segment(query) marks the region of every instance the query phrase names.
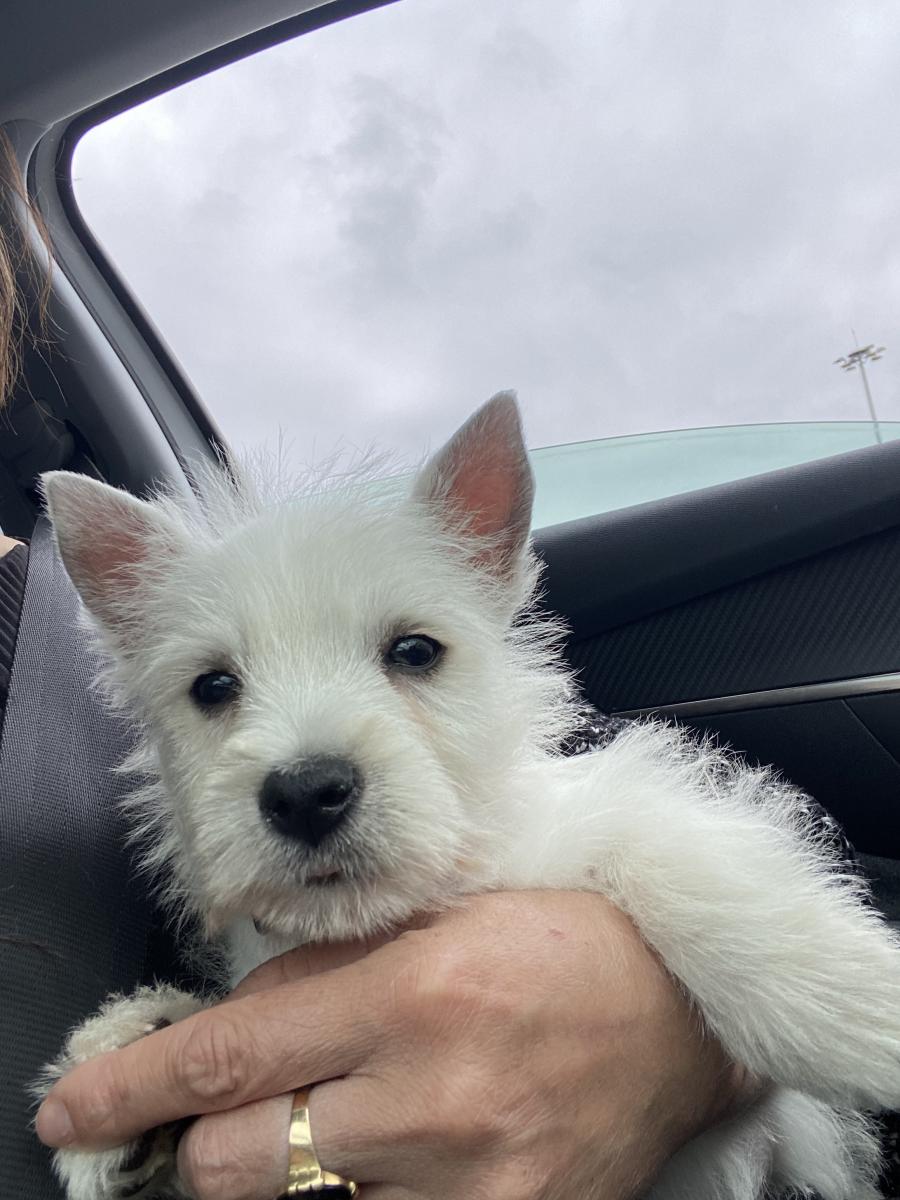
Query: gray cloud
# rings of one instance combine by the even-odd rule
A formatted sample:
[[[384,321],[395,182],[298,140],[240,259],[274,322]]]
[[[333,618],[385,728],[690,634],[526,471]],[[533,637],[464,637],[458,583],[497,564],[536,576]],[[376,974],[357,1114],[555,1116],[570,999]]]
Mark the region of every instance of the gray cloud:
[[[633,3],[572,0],[549,11],[541,0],[404,0],[273,50],[160,98],[88,135],[76,155],[76,193],[90,223],[160,326],[227,434],[240,443],[272,438],[279,425],[293,437],[300,456],[328,453],[336,441],[388,444],[414,456],[445,435],[473,406],[501,387],[519,388],[533,445],[697,425],[772,420],[862,419],[865,415],[858,380],[839,373],[831,361],[850,348],[852,323],[863,340],[887,343],[888,355],[871,373],[881,415],[900,420],[900,151],[893,129],[900,102],[900,8],[890,0],[803,0],[728,7],[711,0]]]

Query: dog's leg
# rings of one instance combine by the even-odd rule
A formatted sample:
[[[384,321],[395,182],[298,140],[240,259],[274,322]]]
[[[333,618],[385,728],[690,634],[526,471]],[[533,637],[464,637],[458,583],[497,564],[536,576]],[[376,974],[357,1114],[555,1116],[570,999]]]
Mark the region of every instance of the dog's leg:
[[[764,1077],[844,1107],[900,1108],[900,943],[865,899],[865,892],[816,840],[803,798],[769,774],[725,756],[670,727],[643,724],[623,734],[607,748],[587,758],[552,764],[542,787],[544,806],[530,802],[521,823],[521,844],[507,864],[503,881],[514,886],[590,887],[605,893],[634,919],[644,937],[694,998],[706,1021],[734,1059]]]
[[[694,999],[706,1022],[734,1059],[781,1086],[743,1116],[698,1138],[672,1160],[651,1195],[653,1200],[756,1200],[760,1197],[820,1194],[828,1200],[875,1200],[879,1150],[863,1119],[853,1108],[900,1107],[900,945],[814,826],[804,797],[772,777],[668,727],[650,725],[633,727],[596,755],[551,765],[541,785],[543,808],[529,795],[516,846],[502,873],[501,886],[588,887],[602,892],[632,917],[645,938]]]
[[[148,1132],[130,1143],[104,1151],[58,1150],[54,1152],[54,1167],[65,1189],[67,1200],[137,1200],[151,1196],[156,1200],[183,1200],[187,1195],[178,1182],[175,1170],[175,1157],[180,1126],[166,1126]],[[34,1088],[35,1095],[42,1099],[55,1081],[75,1066],[99,1055],[122,1047],[200,1010],[207,1001],[165,985],[142,987],[129,997],[114,996],[93,1016],[72,1032],[60,1057],[46,1068],[42,1080]]]
[[[877,1182],[880,1153],[879,1143],[869,1123],[856,1113],[835,1111],[823,1102],[787,1089],[776,1089],[746,1112],[696,1138],[670,1159],[645,1200],[755,1200],[759,1197],[793,1197],[814,1194],[821,1200],[880,1200]]]

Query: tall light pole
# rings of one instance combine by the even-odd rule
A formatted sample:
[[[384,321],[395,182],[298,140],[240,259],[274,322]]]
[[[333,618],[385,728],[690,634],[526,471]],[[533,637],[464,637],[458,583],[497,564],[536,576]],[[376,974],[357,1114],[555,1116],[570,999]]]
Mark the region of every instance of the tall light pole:
[[[849,372],[859,370],[867,404],[875,432],[877,442],[881,444],[883,440],[864,364],[874,362],[881,358],[885,351],[885,347],[875,347],[873,343],[850,352],[847,356],[835,360],[834,365],[840,366],[842,370]],[[851,331],[856,342],[855,331]]]

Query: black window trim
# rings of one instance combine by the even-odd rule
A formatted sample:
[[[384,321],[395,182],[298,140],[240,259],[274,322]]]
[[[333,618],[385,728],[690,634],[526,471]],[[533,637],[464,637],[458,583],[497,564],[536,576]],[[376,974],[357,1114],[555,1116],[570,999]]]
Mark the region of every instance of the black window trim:
[[[190,59],[94,105],[52,128],[38,142],[28,161],[28,188],[49,224],[58,263],[133,380],[176,455],[184,463],[180,441],[148,384],[143,355],[148,353],[176,399],[212,454],[227,460],[227,444],[209,411],[151,318],[92,233],[75,200],[72,172],[73,157],[79,141],[88,131],[112,117],[175,88],[263,50],[349,18],[391,4],[399,0],[333,0],[246,35]],[[78,262],[79,252],[85,254],[112,297],[103,297],[86,279]]]

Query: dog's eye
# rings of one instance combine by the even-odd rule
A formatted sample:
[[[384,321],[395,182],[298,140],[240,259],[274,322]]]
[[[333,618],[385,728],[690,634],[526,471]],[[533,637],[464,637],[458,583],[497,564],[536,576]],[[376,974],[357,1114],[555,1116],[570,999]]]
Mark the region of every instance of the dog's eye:
[[[198,705],[204,708],[210,708],[223,705],[234,699],[240,690],[240,682],[236,676],[223,672],[211,672],[198,676],[194,681],[191,688],[191,696]]]
[[[408,673],[424,672],[434,667],[441,657],[444,647],[436,640],[424,635],[405,635],[396,639],[390,644],[385,653],[385,662],[389,666],[398,668]]]

